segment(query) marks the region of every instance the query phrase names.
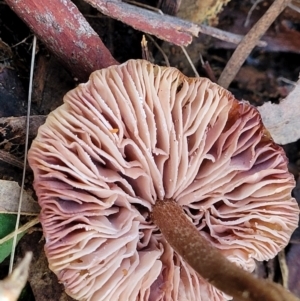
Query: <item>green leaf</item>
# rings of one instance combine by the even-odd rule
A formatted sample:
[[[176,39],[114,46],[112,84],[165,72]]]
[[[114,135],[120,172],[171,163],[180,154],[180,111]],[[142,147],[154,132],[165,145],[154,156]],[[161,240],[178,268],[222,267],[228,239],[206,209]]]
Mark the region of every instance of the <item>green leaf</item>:
[[[15,226],[16,220],[17,219],[16,215],[6,214],[0,214],[0,239],[1,239],[15,230]],[[0,245],[0,263],[4,261],[4,259],[10,255],[12,249],[13,239],[13,238],[5,242]],[[26,232],[18,234],[17,239],[17,243],[25,233]]]
[[[0,245],[0,263],[4,261],[4,259],[10,255],[12,249],[13,239],[11,239],[7,241]],[[23,232],[19,234],[18,234],[17,238],[17,242],[22,238],[25,233]]]
[[[5,236],[14,231],[15,227],[16,219],[17,221],[17,216],[12,214],[0,214],[0,239],[4,238]]]

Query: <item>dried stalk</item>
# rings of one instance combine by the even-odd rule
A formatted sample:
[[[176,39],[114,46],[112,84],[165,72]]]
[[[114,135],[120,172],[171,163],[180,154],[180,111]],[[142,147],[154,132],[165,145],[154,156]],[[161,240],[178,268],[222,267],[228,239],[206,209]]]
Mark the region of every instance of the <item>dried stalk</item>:
[[[8,0],[4,0],[10,7],[30,28],[37,36],[54,54],[58,56],[62,63],[70,70],[72,74],[80,80],[86,80],[92,71],[110,66],[117,63],[99,37],[73,3],[69,0],[37,0],[26,0],[22,1]]]
[[[237,47],[227,64],[220,77],[218,81],[219,85],[227,88],[233,80],[244,62],[257,43],[270,26],[278,16],[285,8],[289,4],[291,0],[275,0],[266,12],[261,18],[250,30]]]
[[[14,235],[18,235],[24,232],[26,232],[35,225],[39,223],[39,219],[40,218],[36,217],[34,218],[16,230],[17,231],[12,232],[6,236],[4,238],[0,239],[0,245],[8,241],[14,237]],[[0,300],[1,301],[1,298]]]
[[[299,299],[277,284],[264,279],[257,279],[251,274],[243,270],[233,263],[228,260],[214,247],[203,237],[199,233],[197,229],[187,218],[183,210],[173,200],[166,200],[162,201],[157,201],[153,209],[152,217],[156,225],[158,226],[168,242],[173,248],[196,272],[213,285],[225,293],[241,301],[299,301]]]

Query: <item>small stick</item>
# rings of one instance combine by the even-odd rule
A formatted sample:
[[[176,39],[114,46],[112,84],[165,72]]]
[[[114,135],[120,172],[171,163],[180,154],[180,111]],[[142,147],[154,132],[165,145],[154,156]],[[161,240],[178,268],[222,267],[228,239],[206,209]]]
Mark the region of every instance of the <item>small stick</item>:
[[[166,66],[170,67],[170,63],[168,58],[164,51],[153,38],[151,35],[146,34],[147,38],[151,41],[160,52],[162,55],[164,59]]]
[[[299,13],[300,13],[300,8],[297,6],[291,3],[287,5],[289,6],[288,7],[293,10]]]
[[[200,52],[199,58],[200,56],[200,61],[203,69],[205,70],[206,74],[210,80],[216,83],[217,81],[213,71],[208,61],[204,61],[202,56]]]
[[[222,73],[218,81],[219,85],[227,88],[233,80],[240,69],[242,65],[252,50],[260,39],[277,17],[284,9],[288,5],[291,0],[275,0],[266,12],[254,26],[250,30],[237,47],[227,64]]]
[[[244,27],[247,27],[249,25],[250,19],[252,15],[252,14],[256,8],[257,6],[262,0],[256,0],[250,9],[247,15],[244,25]]]
[[[200,77],[200,76],[197,70],[190,57],[185,48],[186,47],[181,46],[182,51],[187,59],[195,75],[195,77]]]
[[[0,239],[0,245],[8,241],[14,237],[16,234],[16,236],[20,234],[21,233],[26,232],[35,225],[39,223],[39,219],[40,218],[36,217],[34,218],[13,232],[12,232],[4,237]],[[1,298],[0,300],[1,301]]]
[[[199,31],[203,34],[205,34],[211,36],[220,40],[235,44],[237,44],[241,42],[244,37],[244,36],[237,34],[232,33],[216,28],[201,24],[197,26],[199,26]],[[255,46],[262,47],[266,47],[267,45],[268,44],[264,41],[257,41],[257,45]]]
[[[146,9],[117,0],[83,0],[85,1],[102,13],[116,19],[141,31],[155,36],[161,39],[179,46],[188,46],[192,41],[193,36],[198,37],[199,32],[225,41],[237,44],[241,41],[242,36],[234,34],[215,28],[208,26],[195,24],[195,23],[175,17],[163,14],[159,9],[142,4]],[[258,46],[266,46],[265,42],[260,41]]]
[[[1,150],[0,151],[0,160],[16,167],[23,169],[24,165],[24,163],[13,155],[5,151]]]
[[[168,242],[177,253],[203,278],[217,288],[227,294],[241,301],[299,301],[299,299],[277,284],[264,279],[258,279],[253,276],[225,258],[218,249],[213,246],[202,236],[194,225],[189,221],[181,207],[175,202],[171,200],[158,200],[153,208],[152,215],[153,222],[157,225]]]
[[[110,66],[117,63],[98,35],[92,28],[71,0],[40,0],[36,1],[32,0],[21,1],[9,0],[4,0],[7,4],[29,27],[51,52],[53,52],[68,69],[71,73],[81,81],[86,81],[92,71]]]

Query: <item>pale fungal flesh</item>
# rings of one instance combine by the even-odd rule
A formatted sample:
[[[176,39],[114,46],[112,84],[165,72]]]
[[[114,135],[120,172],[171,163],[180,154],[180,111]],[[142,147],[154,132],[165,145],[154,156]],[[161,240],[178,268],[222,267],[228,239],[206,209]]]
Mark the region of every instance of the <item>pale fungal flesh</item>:
[[[298,222],[298,206],[290,194],[295,182],[287,169],[287,160],[282,149],[274,144],[262,124],[257,110],[245,102],[238,102],[229,92],[204,78],[187,78],[176,69],[157,66],[142,60],[132,61],[94,72],[86,84],[82,84],[64,96],[64,104],[50,114],[32,145],[29,155],[29,162],[35,174],[35,187],[41,209],[40,218],[46,240],[45,248],[50,267],[65,286],[67,293],[79,300],[99,301],[104,300],[155,301],[162,300],[187,301],[225,300],[230,299],[202,279],[172,250],[150,218],[151,208],[157,199],[172,198],[182,206],[187,215],[203,235],[229,259],[247,270],[252,271],[256,260],[266,260],[275,256],[287,243]]]

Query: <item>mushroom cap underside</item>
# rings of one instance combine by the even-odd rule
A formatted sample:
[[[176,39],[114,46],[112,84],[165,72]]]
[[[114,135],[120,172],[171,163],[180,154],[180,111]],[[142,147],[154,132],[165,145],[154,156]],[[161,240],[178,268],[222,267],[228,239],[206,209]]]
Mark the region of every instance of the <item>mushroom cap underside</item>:
[[[79,300],[143,300],[147,301],[170,300],[178,301],[225,300],[230,299],[198,276],[168,244],[149,216],[156,200],[173,199],[183,208],[187,216],[205,237],[229,259],[247,270],[252,271],[256,260],[267,260],[275,256],[288,242],[291,234],[297,226],[299,210],[296,201],[290,196],[295,182],[287,169],[287,159],[281,147],[275,145],[262,123],[258,111],[246,102],[238,102],[231,93],[205,78],[188,78],[175,68],[160,67],[143,60],[131,60],[121,65],[114,66],[92,73],[88,82],[67,93],[63,104],[49,115],[45,124],[41,126],[29,152],[28,160],[34,172],[35,180],[34,185],[41,208],[40,218],[46,240],[45,249],[51,269],[65,286],[67,293]]]

